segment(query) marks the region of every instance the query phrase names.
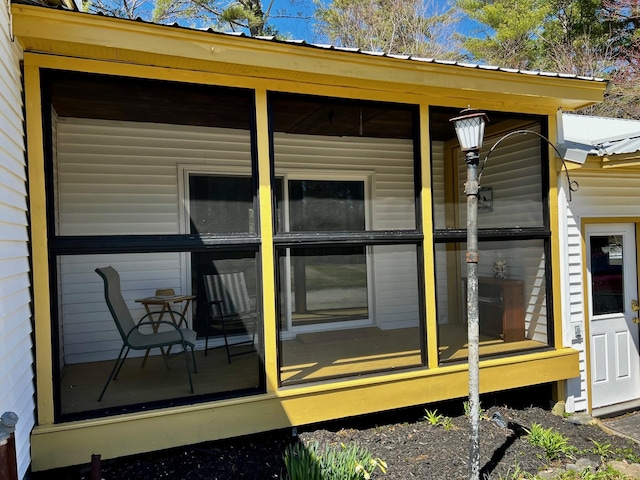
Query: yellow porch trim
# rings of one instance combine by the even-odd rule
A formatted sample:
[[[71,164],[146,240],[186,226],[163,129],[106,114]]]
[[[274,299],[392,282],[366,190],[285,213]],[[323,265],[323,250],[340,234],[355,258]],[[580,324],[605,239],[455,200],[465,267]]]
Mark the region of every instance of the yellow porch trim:
[[[87,463],[93,454],[100,453],[104,459],[224,438],[397,408],[467,396],[468,380],[467,366],[463,364],[444,368],[406,372],[399,374],[281,390],[276,393],[212,403],[47,426],[36,426],[32,434],[32,469],[39,471],[67,465]],[[578,351],[567,348],[513,357],[481,361],[480,388],[483,393],[567,379],[578,375]]]
[[[427,364],[429,368],[437,368],[439,362],[438,345],[436,300],[437,294],[435,280],[435,261],[433,235],[433,211],[431,187],[430,136],[429,127],[429,108],[421,104],[420,111],[420,156],[422,160],[421,166],[421,210],[423,231],[424,235],[423,246],[424,270],[423,275],[425,287],[425,319],[426,345]]]
[[[568,111],[602,101],[606,83],[589,80],[543,76],[415,61],[302,46],[285,42],[268,41],[104,17],[77,12],[72,12],[15,4],[12,7],[14,32],[26,52],[35,51],[70,57],[101,59],[114,63],[141,64],[206,72],[218,72],[267,80],[289,80],[299,83],[332,85],[395,92],[414,93],[433,97],[432,104],[465,107],[471,98],[482,100],[481,108],[500,110],[526,109],[530,113],[561,107]]]
[[[256,126],[259,186],[258,187],[261,246],[260,254],[263,284],[262,285],[262,303],[264,338],[264,355],[266,382],[266,392],[274,392],[278,387],[277,337],[276,327],[278,323],[275,310],[272,306],[276,305],[274,256],[273,241],[273,221],[271,209],[272,204],[270,162],[270,140],[268,134],[267,90],[257,90],[255,94],[256,102]]]
[[[31,240],[31,256],[33,279],[33,310],[35,342],[34,347],[36,375],[37,407],[37,423],[44,425],[53,423],[54,419],[52,367],[53,349],[51,325],[48,266],[48,249],[45,178],[40,81],[40,73],[38,67],[24,66],[25,95],[25,110],[27,137],[29,197]]]
[[[563,324],[562,307],[561,303],[562,293],[561,277],[559,273],[561,269],[561,241],[558,228],[559,220],[558,182],[563,170],[557,170],[555,150],[552,146],[557,144],[557,115],[548,115],[548,139],[552,145],[546,144],[549,161],[549,222],[551,230],[551,238],[550,245],[551,249],[552,287],[552,294],[554,299],[553,306],[554,330],[554,347],[561,348],[563,344]]]

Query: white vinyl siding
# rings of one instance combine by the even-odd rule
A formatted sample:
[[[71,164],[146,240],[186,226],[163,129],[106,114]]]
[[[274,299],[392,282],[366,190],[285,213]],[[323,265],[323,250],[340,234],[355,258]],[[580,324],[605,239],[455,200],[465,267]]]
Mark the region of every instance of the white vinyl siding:
[[[59,206],[57,225],[59,235],[98,235],[175,234],[180,232],[181,182],[179,166],[211,168],[223,174],[251,175],[251,147],[249,131],[186,126],[60,118],[57,125],[57,199]],[[104,301],[101,281],[94,269],[112,264],[123,276],[123,294],[135,317],[144,313],[135,299],[152,295],[156,288],[174,288],[177,292],[188,293],[189,285],[180,281],[188,267],[179,253],[163,254],[65,256],[60,258],[59,297],[61,301],[64,362],[75,363],[115,358],[121,343]],[[311,168],[333,172],[361,170],[372,174],[374,202],[372,223],[375,229],[415,229],[413,165],[413,143],[407,140],[332,138],[310,136],[276,135],[276,155],[279,175]],[[395,328],[418,324],[417,280],[411,286],[407,279],[417,279],[417,262],[415,247],[375,247],[373,268],[376,321],[383,328]]]
[[[566,225],[566,233],[563,246],[568,258],[565,265],[568,284],[563,291],[565,309],[569,312],[563,325],[570,339],[568,345],[580,351],[580,378],[568,382],[568,407],[576,411],[586,410],[588,405],[585,339],[586,312],[584,306],[586,287],[583,281],[583,269],[581,221],[584,218],[603,218],[610,217],[622,219],[629,216],[635,222],[640,215],[638,187],[640,175],[627,174],[621,175],[611,170],[599,175],[581,175],[579,171],[571,171],[571,180],[579,182],[579,189],[572,193],[571,202],[564,201],[564,213]],[[582,334],[582,339],[574,338],[575,327],[579,328]],[[566,191],[564,176],[561,183]]]
[[[134,318],[140,318],[146,313],[142,305],[134,300],[155,295],[156,288],[172,288],[179,293],[181,289],[180,253],[157,253],[155,254],[132,254],[65,256],[60,258],[60,293],[63,324],[63,341],[65,362],[70,364],[105,360],[115,358],[122,345],[122,339],[117,331],[105,301],[103,281],[95,272],[95,268],[109,266],[114,267],[120,274],[123,297]],[[145,352],[133,351],[128,356],[142,356]]]
[[[485,139],[484,148],[480,155],[479,175],[481,171],[480,186],[486,188],[492,188],[493,196],[493,207],[491,212],[483,212],[479,207],[478,216],[478,228],[515,228],[540,227],[544,225],[541,193],[542,175],[540,162],[541,154],[540,137],[532,135],[514,135],[501,142],[499,147],[492,152],[483,169],[483,162],[490,148],[499,139],[494,137]],[[466,228],[466,198],[464,186],[467,177],[466,166],[462,153],[460,153],[458,164],[459,226]],[[538,131],[540,127],[532,126],[528,129]]]
[[[121,235],[144,234],[179,234],[178,165],[215,165],[222,172],[230,168],[243,168],[249,176],[251,172],[251,148],[249,132],[238,130],[172,125],[73,119],[60,119],[58,126],[58,172],[59,212],[58,223],[59,235]]]
[[[180,234],[180,209],[178,165],[215,166],[222,173],[228,170],[251,172],[251,149],[249,132],[238,130],[128,122],[59,118],[57,125],[57,198],[59,206],[58,229],[60,235]],[[134,300],[154,295],[156,288],[172,288],[177,292],[189,293],[185,275],[184,257],[179,253],[62,256],[59,260],[59,292],[64,363],[79,363],[116,358],[122,342],[105,303],[102,280],[95,272],[95,268],[111,265],[121,274],[123,296],[134,317],[139,319],[146,311]],[[145,352],[130,352],[133,357]]]
[[[483,169],[480,183],[482,187],[491,187],[493,191],[493,209],[489,212],[478,212],[478,228],[522,228],[543,226],[541,154],[540,138],[536,135],[514,135],[501,142],[499,148],[492,153]],[[508,277],[522,280],[524,285],[525,335],[527,339],[548,342],[546,301],[545,260],[541,241],[514,241],[487,243],[483,242],[479,244],[481,252],[478,268],[480,276],[493,276],[493,265],[499,255],[506,260]],[[461,225],[466,225],[466,195],[460,194],[460,211]],[[460,161],[459,182],[459,192],[464,192],[464,180],[466,176],[466,164]],[[494,137],[485,139],[485,150],[491,147],[498,139]],[[480,154],[480,170],[487,152]],[[482,254],[482,250],[491,249],[493,254]],[[539,127],[529,125],[528,129],[538,131]]]
[[[6,8],[0,8],[0,15],[0,386],[0,414],[6,411],[14,411],[19,417],[16,432],[16,446],[19,479],[24,477],[30,463],[30,451],[29,436],[35,422],[32,343],[31,339],[30,272],[28,242],[26,171],[25,164],[25,144],[23,130],[23,105],[19,63],[22,55],[17,43],[12,43],[9,37],[9,21]]]
[[[359,171],[365,174],[371,174],[373,195],[370,230],[415,229],[414,156],[413,140],[341,137],[325,137],[306,135],[274,134],[275,171],[276,175],[285,175],[290,171],[313,170],[316,176],[320,170],[334,176],[342,170],[352,174]],[[419,308],[417,286],[417,259],[415,246],[377,246],[372,248],[373,256],[374,306],[374,322],[382,329],[409,327],[419,325]]]
[[[431,173],[432,183],[431,187],[433,204],[433,219],[434,225],[441,226],[445,226],[445,193],[444,142],[434,142],[431,143],[431,154],[432,166]],[[445,288],[439,288],[436,293],[437,295],[437,308],[438,322],[444,324],[448,323],[449,319],[449,309],[447,292]],[[447,285],[447,280],[448,276],[447,265],[445,261],[437,261],[435,265],[436,271],[436,276],[440,285]],[[437,259],[446,254],[446,245],[441,243],[435,245],[435,252]]]
[[[505,140],[490,156],[482,172],[480,187],[491,187],[493,192],[492,211],[478,211],[478,229],[494,228],[535,227],[543,226],[541,155],[540,138],[535,135],[515,135]],[[492,277],[494,262],[500,257],[507,261],[507,277],[524,281],[524,301],[526,338],[543,342],[548,342],[547,325],[545,271],[545,261],[542,241],[527,241],[514,240],[498,242],[480,242],[478,272],[480,277]],[[445,199],[444,158],[439,144],[434,142],[432,146],[433,177],[434,221],[438,228],[445,228]],[[438,319],[440,324],[449,322],[448,306],[444,293],[451,267],[446,260],[445,246],[437,245],[435,250],[439,259],[436,273],[442,296],[438,298]],[[464,192],[464,184],[467,178],[466,165],[462,153],[458,152],[458,178],[457,188],[458,200],[459,228],[466,228],[466,196]],[[480,170],[489,148],[499,139],[488,137],[484,143],[484,149],[480,156]],[[465,250],[460,250],[458,263],[461,267],[461,278],[466,277]]]

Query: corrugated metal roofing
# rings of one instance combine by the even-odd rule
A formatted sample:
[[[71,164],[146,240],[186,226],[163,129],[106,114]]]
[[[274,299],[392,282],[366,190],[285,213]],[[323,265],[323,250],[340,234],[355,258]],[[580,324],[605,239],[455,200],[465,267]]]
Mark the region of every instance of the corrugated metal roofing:
[[[565,143],[565,147],[582,151],[589,155],[607,156],[625,154],[632,154],[640,151],[640,121],[636,120],[587,116],[563,113],[562,120]]]
[[[583,80],[601,82],[608,82],[602,78],[572,74],[507,68],[496,66],[448,60],[440,60],[433,58],[427,58],[408,55],[389,54],[382,52],[365,50],[358,48],[342,47],[326,44],[309,43],[304,40],[290,39],[280,39],[273,36],[249,36],[242,32],[220,32],[211,28],[205,29],[199,29],[176,24],[159,24],[138,18],[134,20],[118,19],[123,20],[186,30],[207,32],[214,35],[241,37],[257,41],[295,45],[304,48],[310,48],[350,53],[368,56],[383,57],[413,62],[448,65],[470,69],[474,69],[512,73],[534,76]],[[63,6],[53,7],[44,5],[37,0],[12,0],[16,3],[41,6],[45,8],[59,8],[66,10]],[[104,16],[106,15],[81,12],[86,15],[93,15]]]
[[[427,58],[408,55],[390,54],[382,52],[365,50],[353,47],[341,47],[328,44],[321,44],[309,43],[304,40],[284,39],[279,39],[273,36],[258,36],[252,37],[247,35],[242,32],[221,32],[210,29],[200,29],[200,31],[206,31],[213,34],[249,38],[262,41],[267,41],[277,43],[298,45],[304,47],[360,54],[369,56],[384,57],[408,61],[454,66],[472,69],[486,70],[537,76],[576,79],[601,82],[606,82],[607,80],[599,77],[583,76],[572,74],[505,68],[497,66],[480,64],[449,60],[440,60],[433,58]],[[190,29],[177,24],[172,24],[171,27]],[[138,18],[136,21],[146,23],[150,23]]]

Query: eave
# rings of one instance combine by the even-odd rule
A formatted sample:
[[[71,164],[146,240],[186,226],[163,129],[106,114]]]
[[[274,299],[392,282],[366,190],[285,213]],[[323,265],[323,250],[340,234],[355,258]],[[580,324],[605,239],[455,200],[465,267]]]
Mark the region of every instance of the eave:
[[[13,32],[26,52],[108,61],[121,64],[148,65],[173,69],[207,72],[270,80],[276,87],[278,81],[334,87],[350,87],[363,90],[431,96],[430,104],[467,107],[470,99],[477,99],[500,110],[537,111],[556,109],[573,110],[602,101],[607,82],[597,80],[510,72],[359,53],[208,32],[32,6],[13,4]]]

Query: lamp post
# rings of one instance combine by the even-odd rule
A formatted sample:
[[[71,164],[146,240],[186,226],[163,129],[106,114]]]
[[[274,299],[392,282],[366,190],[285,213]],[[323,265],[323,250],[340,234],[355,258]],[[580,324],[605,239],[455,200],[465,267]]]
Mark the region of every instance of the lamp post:
[[[467,272],[467,300],[469,387],[470,431],[469,480],[479,480],[479,414],[480,410],[479,399],[479,319],[478,296],[478,256],[477,211],[479,186],[478,179],[479,151],[482,146],[485,124],[489,120],[485,113],[475,110],[467,109],[462,111],[461,115],[452,119],[461,149],[464,153],[467,166],[467,180],[465,184],[465,192],[467,196],[467,250],[466,254]]]

